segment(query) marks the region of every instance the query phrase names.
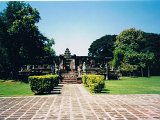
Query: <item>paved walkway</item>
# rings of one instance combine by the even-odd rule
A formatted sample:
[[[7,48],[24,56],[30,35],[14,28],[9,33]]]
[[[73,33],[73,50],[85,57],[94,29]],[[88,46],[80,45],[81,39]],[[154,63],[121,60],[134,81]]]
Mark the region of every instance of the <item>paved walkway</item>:
[[[127,120],[125,119],[131,120],[142,119],[153,120],[155,119],[160,120],[160,95],[91,95],[85,90],[81,84],[71,84],[69,85],[64,85],[62,89],[62,94],[56,95],[37,96],[27,97],[0,97],[0,120],[17,120],[15,119],[24,120],[29,120],[27,119],[36,120],[91,120]]]

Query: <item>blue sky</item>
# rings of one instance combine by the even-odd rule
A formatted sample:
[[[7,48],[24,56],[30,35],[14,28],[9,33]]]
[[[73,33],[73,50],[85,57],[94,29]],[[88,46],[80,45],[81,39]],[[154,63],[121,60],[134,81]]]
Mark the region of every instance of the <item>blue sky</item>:
[[[29,4],[40,12],[41,20],[38,24],[40,31],[45,35],[50,38],[54,38],[56,43],[54,47],[57,55],[63,54],[66,48],[69,48],[72,54],[81,55],[88,55],[88,49],[91,43],[95,40],[107,34],[118,34],[125,29],[133,27],[137,29],[140,29],[146,32],[160,33],[160,1],[133,1],[129,2],[103,1],[100,2],[96,1],[89,2],[81,1],[77,2],[71,1],[73,2],[67,2],[63,1],[59,2],[52,1],[46,2],[42,1],[38,2],[33,2],[29,1]],[[0,12],[6,7],[6,2],[0,2]]]

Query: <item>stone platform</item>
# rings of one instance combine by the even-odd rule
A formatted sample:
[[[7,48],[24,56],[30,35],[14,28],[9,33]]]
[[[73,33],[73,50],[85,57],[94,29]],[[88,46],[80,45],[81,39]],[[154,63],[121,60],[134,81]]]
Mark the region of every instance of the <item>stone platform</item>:
[[[14,97],[0,97],[0,120],[56,120],[160,120],[160,95],[153,95],[155,94],[147,95],[96,95],[92,95],[85,90],[81,84],[64,84],[61,94],[46,95],[42,96]]]
[[[81,80],[77,80],[77,76],[78,76],[76,72],[75,71],[73,72],[69,71],[71,72],[63,73],[62,75],[62,79],[63,77],[61,84],[76,84],[81,83]]]

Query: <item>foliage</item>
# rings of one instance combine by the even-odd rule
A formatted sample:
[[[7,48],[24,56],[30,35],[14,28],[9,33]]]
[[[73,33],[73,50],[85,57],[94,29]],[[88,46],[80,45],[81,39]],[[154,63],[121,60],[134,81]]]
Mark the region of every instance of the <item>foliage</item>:
[[[133,73],[141,73],[142,77],[144,72],[146,76],[146,70],[147,72],[147,76],[150,76],[150,70],[153,75],[154,72],[156,76],[160,74],[159,67],[160,69],[160,48],[159,50],[160,42],[160,34],[151,33],[147,33],[140,30],[136,30],[135,28],[131,28],[129,29],[123,30],[118,36],[112,35],[108,35],[104,36],[99,39],[95,40],[90,46],[88,56],[105,58],[107,56],[111,56],[113,57],[112,61],[109,62],[109,65],[113,67],[116,71],[126,72],[130,74]]]
[[[54,87],[58,85],[59,81],[59,79],[58,75],[45,75],[41,76],[29,76],[28,81],[29,79],[30,86],[32,91],[37,94],[50,93],[53,89]]]
[[[4,76],[5,71],[8,71],[9,67],[8,69],[9,66],[8,66],[10,63],[8,59],[9,58],[8,55],[8,49],[4,47],[3,42],[4,37],[8,35],[5,34],[5,29],[3,24],[2,21],[1,16],[0,19],[0,73],[1,77],[5,77]]]
[[[96,57],[113,57],[114,44],[116,39],[116,35],[106,35],[94,41],[93,42],[90,46],[89,50],[88,48],[89,54],[88,52],[89,56]]]
[[[160,42],[160,34],[150,33],[146,33],[144,34],[145,36],[145,45],[144,43],[145,48],[142,50],[147,51],[153,52],[156,56],[154,57],[160,57],[160,48],[159,50]]]
[[[9,66],[7,66],[11,64],[10,63],[8,59],[7,49],[2,47],[0,42],[0,73],[1,77],[5,77],[5,72],[8,71],[9,71]]]
[[[116,42],[116,47],[114,51],[114,60],[112,61],[112,65],[116,68],[118,68],[123,71],[132,72],[138,70],[140,68],[142,69],[148,66],[149,68],[153,62],[154,57],[154,53],[150,51],[147,49],[146,48],[144,44],[146,41],[145,37],[145,33],[143,31],[134,29],[135,28],[133,28],[122,31],[117,37]]]
[[[122,74],[118,71],[114,70],[115,71],[109,71],[108,78],[108,80],[119,80],[121,75]]]
[[[115,67],[116,68],[118,68],[120,66],[122,59],[123,61],[125,51],[121,50],[120,48],[116,47],[114,51],[114,57],[112,58],[114,58],[111,63],[111,65]]]
[[[160,48],[159,50],[160,42],[160,34],[150,33],[145,33],[145,42],[143,46],[142,45],[143,51],[147,52],[148,51],[152,53],[153,55],[154,53],[154,58],[152,62],[151,66],[152,72],[153,70],[152,74],[154,73],[156,75],[160,75],[160,70],[159,72],[160,66],[160,58],[159,60],[160,56]]]
[[[9,71],[13,72],[13,75],[18,75],[16,74],[21,65],[26,64],[32,64],[38,61],[47,55],[52,57],[55,53],[53,49],[51,48],[54,43],[53,39],[51,40],[50,40],[40,33],[37,24],[38,23],[40,19],[40,15],[37,9],[33,8],[28,4],[24,2],[16,1],[12,1],[7,3],[7,7],[0,14],[0,46],[3,46],[3,56],[1,56],[5,59],[6,55],[9,62],[1,66],[5,66],[4,65],[9,68]],[[8,73],[8,71],[5,72]]]
[[[88,87],[89,85],[87,83],[87,76],[86,75],[82,75],[82,82],[84,86]]]
[[[89,90],[92,92],[99,92],[97,93],[101,92],[104,87],[104,80],[105,82],[104,77],[103,75],[83,75],[82,78],[82,83],[87,87],[89,87]]]
[[[121,79],[117,81],[113,80],[109,80],[105,82],[105,87],[103,91],[101,92],[105,92],[111,94],[160,94],[160,77],[158,76],[156,76],[151,77],[131,77],[133,78],[129,77],[121,77]]]
[[[53,48],[52,48],[55,43],[54,39],[53,38],[51,39],[47,39],[47,42],[46,40],[44,50],[46,55],[49,56],[55,56],[55,52]]]

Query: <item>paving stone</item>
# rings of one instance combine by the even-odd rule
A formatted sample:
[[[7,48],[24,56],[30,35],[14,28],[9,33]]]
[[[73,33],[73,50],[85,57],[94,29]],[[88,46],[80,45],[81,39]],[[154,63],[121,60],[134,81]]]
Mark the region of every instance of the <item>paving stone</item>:
[[[128,95],[107,95],[103,94],[93,95],[89,93],[83,88],[82,84],[64,84],[61,90],[61,94],[40,96],[22,97],[0,97],[0,120],[42,120],[79,120],[113,120],[111,119],[118,120],[152,120],[152,119],[156,120],[160,120],[160,95],[156,94]]]

